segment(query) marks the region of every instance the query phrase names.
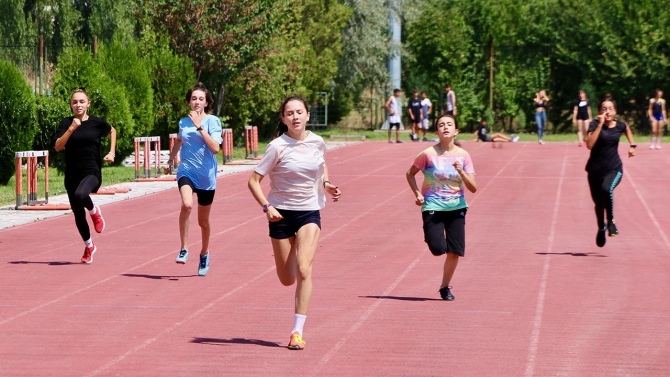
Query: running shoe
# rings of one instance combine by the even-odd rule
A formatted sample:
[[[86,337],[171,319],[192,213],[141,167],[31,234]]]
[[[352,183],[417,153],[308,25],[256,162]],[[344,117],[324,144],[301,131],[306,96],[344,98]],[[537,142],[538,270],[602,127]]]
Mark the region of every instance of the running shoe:
[[[511,136],[511,141],[514,142],[518,142],[520,138],[518,137],[520,136],[515,136],[513,133]]]
[[[395,141],[397,142],[395,143],[403,143],[403,141],[399,139]]]
[[[596,240],[596,244],[598,247],[602,247],[605,245],[606,241],[606,236],[605,234],[606,230],[604,229],[599,229],[597,233]]]
[[[578,147],[582,147],[583,145],[583,143],[578,143]]]
[[[177,258],[176,259],[176,263],[180,264],[184,264],[187,262],[188,258],[188,252],[186,249],[182,249],[179,253]]]
[[[91,218],[94,226],[95,231],[98,233],[102,233],[105,227],[105,222],[102,216],[100,207],[96,205],[96,206],[93,207],[97,210],[95,214],[91,214]]]
[[[428,140],[425,136],[422,140],[423,142],[427,142]]]
[[[304,349],[306,344],[304,340],[302,338],[301,334],[297,332],[291,333],[290,340],[288,345],[288,349],[293,350],[302,350]]]
[[[81,262],[84,263],[88,264],[92,263],[93,259],[93,254],[97,251],[97,247],[94,245],[91,247],[85,247],[84,253],[82,257],[81,258]]]
[[[657,144],[656,147],[657,150],[661,150],[662,149],[660,144]]]
[[[198,274],[201,276],[205,276],[207,273],[209,269],[210,261],[210,256],[209,252],[205,255],[200,255],[200,261],[199,265]]]
[[[389,140],[388,143],[393,143],[393,141],[391,140]]]
[[[538,143],[541,145],[544,145],[544,142],[541,140],[540,139]]]
[[[612,221],[608,223],[607,228],[610,237],[612,237],[618,235],[618,231],[614,221],[613,219]]]
[[[452,301],[455,299],[455,298],[451,292],[450,291],[450,287],[443,287],[439,289],[439,291],[440,295],[443,300]]]

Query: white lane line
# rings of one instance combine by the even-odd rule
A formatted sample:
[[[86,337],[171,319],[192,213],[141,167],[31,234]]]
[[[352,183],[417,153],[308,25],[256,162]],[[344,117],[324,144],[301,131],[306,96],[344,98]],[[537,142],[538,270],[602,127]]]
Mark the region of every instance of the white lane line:
[[[548,276],[551,257],[555,239],[556,227],[560,205],[562,186],[566,167],[567,157],[564,157],[557,189],[555,203],[547,246],[547,253],[544,258],[543,269],[533,322],[532,330],[525,371],[525,376],[530,377],[534,375],[535,363],[537,357],[537,353],[541,329]]]
[[[666,247],[665,251],[670,251],[670,241],[665,231],[658,221],[656,217],[653,213],[650,207],[644,198],[641,194],[639,189],[635,182],[629,173],[624,173],[624,175],[630,183],[633,189],[646,211],[648,215],[658,232]]]

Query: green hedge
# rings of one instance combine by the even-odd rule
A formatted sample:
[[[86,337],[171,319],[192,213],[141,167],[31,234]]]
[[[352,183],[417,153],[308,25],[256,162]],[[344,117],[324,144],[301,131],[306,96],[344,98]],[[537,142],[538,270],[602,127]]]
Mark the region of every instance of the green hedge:
[[[0,61],[0,184],[5,186],[14,174],[15,166],[15,151],[31,150],[34,137],[37,131],[36,110],[35,100],[31,89],[27,84],[19,70],[11,63],[4,61]]]

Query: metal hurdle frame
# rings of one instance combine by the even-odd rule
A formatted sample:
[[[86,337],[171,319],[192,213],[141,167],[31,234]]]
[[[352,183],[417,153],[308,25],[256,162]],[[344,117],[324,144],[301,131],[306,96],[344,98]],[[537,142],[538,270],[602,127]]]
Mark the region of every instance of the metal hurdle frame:
[[[258,159],[258,126],[245,126],[245,139],[246,159]]]
[[[49,150],[43,150],[41,151],[23,151],[15,152],[16,174],[15,178],[16,182],[16,210],[69,210],[70,206],[66,204],[48,204],[49,194],[49,176],[48,172],[49,162]],[[38,199],[38,157],[42,157],[45,171],[44,176],[45,197],[43,201]],[[23,159],[26,158],[26,188],[27,192],[25,203],[23,199]]]
[[[134,139],[135,153],[135,174],[136,180],[143,178],[152,178],[151,171],[151,159],[150,157],[152,142],[155,150],[155,173],[154,178],[160,177],[161,173],[160,170],[161,166],[160,159],[160,137],[156,136],[151,137],[137,137]],[[143,167],[144,173],[142,177],[140,170],[140,144],[143,143]]]
[[[223,163],[225,164],[230,163],[233,159],[233,150],[234,146],[233,141],[233,132],[232,128],[223,128],[222,131],[222,147]]]

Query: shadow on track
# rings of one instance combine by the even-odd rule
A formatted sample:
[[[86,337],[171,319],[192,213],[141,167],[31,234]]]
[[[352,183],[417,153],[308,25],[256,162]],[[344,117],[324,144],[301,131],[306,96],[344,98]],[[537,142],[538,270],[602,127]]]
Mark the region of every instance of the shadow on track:
[[[78,262],[60,261],[50,261],[52,262],[44,261],[41,262],[37,261],[11,261],[7,263],[10,264],[42,264],[54,266],[73,265],[78,265],[83,264]]]
[[[200,344],[218,345],[231,344],[240,344],[255,345],[267,347],[285,347],[278,343],[255,339],[235,338],[228,339],[206,338],[194,338],[189,342]]]
[[[167,275],[169,276],[158,275],[136,274],[121,274],[121,276],[129,277],[142,278],[158,280],[166,279],[169,280],[179,280],[179,278],[199,277],[197,276],[200,276],[196,274],[192,275],[174,276]]]
[[[364,298],[383,299],[387,299],[403,301],[443,301],[442,299],[434,298],[411,297],[396,296],[360,296],[358,297]]]
[[[590,252],[586,253],[572,252],[556,253],[538,252],[534,254],[541,255],[562,255],[566,256],[583,257],[608,257],[607,255],[603,255],[598,253],[592,253]]]

